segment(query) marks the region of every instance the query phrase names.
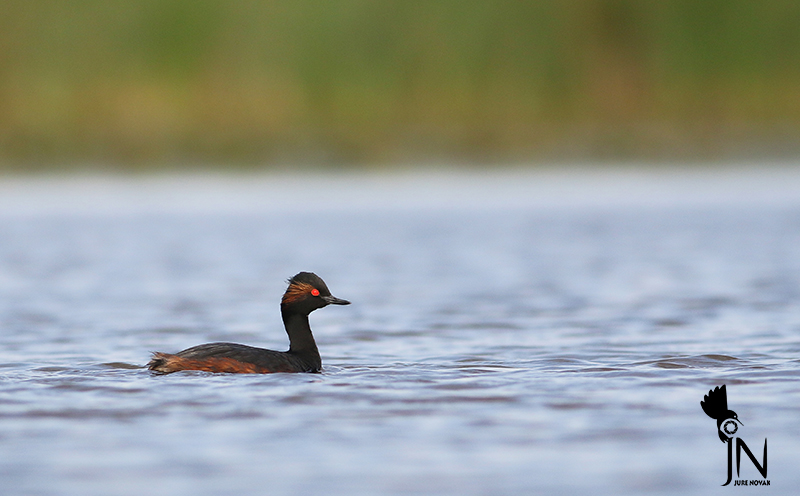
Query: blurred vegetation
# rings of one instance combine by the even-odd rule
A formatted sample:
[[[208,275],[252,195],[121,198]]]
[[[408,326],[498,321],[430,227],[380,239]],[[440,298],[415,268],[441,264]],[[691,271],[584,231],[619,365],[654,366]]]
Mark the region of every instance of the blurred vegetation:
[[[222,0],[1,0],[0,5],[0,161],[1,167],[97,162],[139,167],[163,163],[388,163],[418,159],[479,161],[622,158],[716,158],[738,153],[794,154],[800,150],[800,6],[796,0],[534,0],[294,0],[288,1]]]

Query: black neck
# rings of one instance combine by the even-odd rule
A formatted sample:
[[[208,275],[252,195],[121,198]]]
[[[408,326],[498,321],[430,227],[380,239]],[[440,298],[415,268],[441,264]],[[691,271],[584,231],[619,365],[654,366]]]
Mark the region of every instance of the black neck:
[[[286,331],[289,337],[290,343],[289,353],[294,354],[308,365],[317,370],[321,369],[321,359],[309,324],[308,315],[289,312],[282,308],[282,315]]]

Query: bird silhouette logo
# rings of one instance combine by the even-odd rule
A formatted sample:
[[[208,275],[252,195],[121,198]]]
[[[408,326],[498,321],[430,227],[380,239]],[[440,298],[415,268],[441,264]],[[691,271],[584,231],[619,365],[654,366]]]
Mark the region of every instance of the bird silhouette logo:
[[[703,410],[708,416],[717,421],[718,435],[722,442],[727,442],[734,437],[742,423],[738,418],[737,413],[728,409],[726,385],[722,385],[715,388],[708,393],[700,403]]]
[[[733,454],[735,445],[736,457],[736,473],[738,478],[740,471],[741,453],[743,450],[755,467],[762,476],[763,480],[756,479],[744,480],[737,480],[734,485],[771,485],[767,477],[767,439],[764,443],[762,461],[757,459],[738,433],[739,429],[743,424],[738,418],[738,414],[728,408],[726,384],[710,390],[704,397],[700,404],[704,412],[711,418],[717,421],[718,436],[722,442],[727,444],[727,480],[723,486],[730,484],[733,479]]]

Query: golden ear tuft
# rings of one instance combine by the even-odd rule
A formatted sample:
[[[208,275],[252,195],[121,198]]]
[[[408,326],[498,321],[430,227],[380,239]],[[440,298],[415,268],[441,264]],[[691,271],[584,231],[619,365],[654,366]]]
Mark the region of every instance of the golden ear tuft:
[[[316,289],[312,285],[304,283],[295,282],[290,284],[282,298],[282,303],[292,303],[297,301],[305,297]]]

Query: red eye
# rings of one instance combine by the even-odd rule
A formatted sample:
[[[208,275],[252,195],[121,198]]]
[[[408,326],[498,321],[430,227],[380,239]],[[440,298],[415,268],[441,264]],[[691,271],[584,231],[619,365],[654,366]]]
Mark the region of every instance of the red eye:
[[[315,296],[319,296],[320,294],[319,290],[315,289],[312,289],[311,292],[312,295]]]

